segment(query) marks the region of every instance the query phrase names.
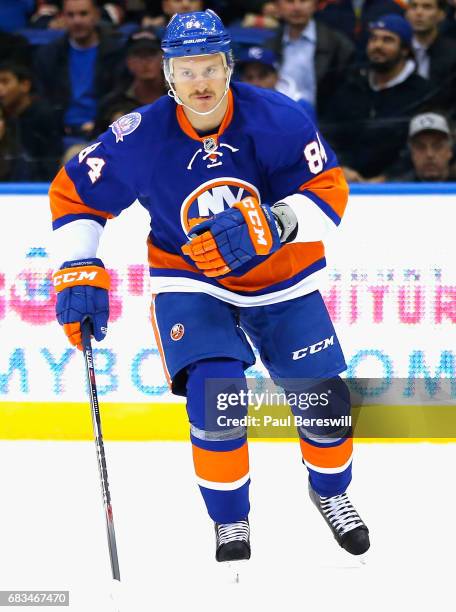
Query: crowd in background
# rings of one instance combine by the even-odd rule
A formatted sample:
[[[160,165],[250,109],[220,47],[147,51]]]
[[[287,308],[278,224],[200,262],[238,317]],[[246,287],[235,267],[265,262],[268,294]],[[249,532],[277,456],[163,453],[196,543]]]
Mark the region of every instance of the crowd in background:
[[[234,79],[281,92],[297,101],[314,121],[335,150],[349,182],[420,181],[456,181],[455,151],[452,125],[456,118],[456,0],[361,0],[132,0],[0,0],[0,182],[50,181],[61,166],[114,121],[139,106],[151,103],[168,91],[162,74],[160,40],[172,14],[213,8],[230,28],[236,64]]]

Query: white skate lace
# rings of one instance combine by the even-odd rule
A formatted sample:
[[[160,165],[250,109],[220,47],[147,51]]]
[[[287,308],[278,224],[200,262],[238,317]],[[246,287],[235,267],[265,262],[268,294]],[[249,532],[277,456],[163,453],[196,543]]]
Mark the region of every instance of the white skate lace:
[[[249,537],[249,524],[247,520],[242,520],[234,523],[221,524],[217,524],[218,544],[220,547],[223,544],[233,541],[248,541]]]
[[[361,519],[345,493],[340,495],[329,497],[320,497],[321,507],[322,511],[334,528],[341,536],[347,532],[364,525],[363,521]]]

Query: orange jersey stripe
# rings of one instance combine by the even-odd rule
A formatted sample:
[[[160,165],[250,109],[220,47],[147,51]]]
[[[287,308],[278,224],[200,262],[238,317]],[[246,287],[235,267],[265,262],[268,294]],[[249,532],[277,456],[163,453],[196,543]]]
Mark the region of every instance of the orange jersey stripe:
[[[305,441],[300,438],[300,445],[303,458],[313,465],[323,468],[334,468],[341,467],[349,461],[353,451],[353,438],[347,438],[343,443],[337,446],[329,447],[316,447]]]
[[[148,237],[147,241],[148,253],[148,263],[151,268],[165,268],[179,270],[184,270],[194,272],[198,272],[198,270],[193,266],[187,263],[181,256],[167,252],[153,245],[152,241]]]
[[[240,448],[229,451],[213,451],[200,448],[192,444],[193,457],[195,472],[197,476],[205,480],[213,482],[225,483],[237,481],[246,475],[249,471],[248,443],[246,441]]]
[[[309,243],[293,243],[284,245],[266,260],[245,274],[241,277],[229,277],[218,280],[219,284],[228,290],[248,292],[260,290],[280,282],[291,278],[320,259],[324,257],[324,244],[320,241]],[[148,240],[148,259],[150,268],[159,268],[188,271],[202,275],[200,279],[204,281],[204,275],[195,267],[188,264],[182,257],[162,250],[154,245]]]
[[[89,214],[98,216],[107,219],[114,218],[113,214],[94,209],[84,204],[76,190],[74,183],[68,175],[65,168],[63,166],[53,181],[50,187],[49,194],[51,206],[52,222],[68,214]]]
[[[246,292],[260,290],[291,278],[315,262],[324,257],[324,249],[322,241],[309,243],[293,243],[284,245],[266,260],[246,273],[241,277],[229,277],[219,280],[220,285],[229,290]]]
[[[342,170],[339,166],[326,171],[320,174],[313,179],[303,184],[299,188],[300,191],[309,190],[326,203],[334,210],[339,217],[342,217],[348,201],[349,188]]]

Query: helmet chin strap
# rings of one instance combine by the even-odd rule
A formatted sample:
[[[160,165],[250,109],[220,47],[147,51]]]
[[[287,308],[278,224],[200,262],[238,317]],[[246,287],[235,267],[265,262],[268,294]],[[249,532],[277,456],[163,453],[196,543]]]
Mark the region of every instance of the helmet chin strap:
[[[200,116],[206,116],[211,114],[219,108],[228,92],[231,78],[232,74],[232,69],[228,67],[228,74],[224,93],[219,101],[213,109],[204,112],[198,111],[183,102],[178,95],[170,79],[166,79],[170,88],[168,92],[169,96],[174,99],[177,104],[180,105],[194,113]]]

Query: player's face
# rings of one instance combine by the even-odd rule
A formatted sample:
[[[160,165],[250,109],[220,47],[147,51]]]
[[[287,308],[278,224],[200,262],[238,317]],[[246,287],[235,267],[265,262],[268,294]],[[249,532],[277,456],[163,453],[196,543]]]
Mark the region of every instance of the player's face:
[[[14,110],[15,106],[19,103],[22,97],[30,91],[30,85],[29,81],[19,81],[15,74],[7,71],[0,71],[0,104],[6,109]]]
[[[423,131],[413,137],[410,143],[410,150],[413,163],[417,175],[421,180],[428,181],[435,181],[444,180],[448,177],[449,171],[449,164],[452,157],[452,151],[451,142],[446,134],[434,131]]]
[[[203,0],[163,0],[162,5],[162,10],[164,14],[170,17],[176,13],[182,13],[198,11],[203,11]]]
[[[399,36],[391,32],[379,29],[375,29],[371,31],[367,46],[367,53],[371,66],[378,71],[387,71],[399,63],[405,57],[406,52],[401,46],[401,42]]]
[[[408,20],[412,26],[414,32],[421,33],[425,33],[434,30],[443,19],[445,15],[443,11],[438,7],[437,0],[411,0],[408,6],[406,15]]]
[[[278,0],[277,4],[280,17],[289,25],[299,27],[305,27],[313,16],[316,9],[316,0]]]
[[[70,37],[76,40],[83,40],[90,37],[94,31],[99,21],[100,15],[98,10],[91,0],[65,0],[63,7],[63,13],[64,21]]]
[[[161,77],[161,54],[159,52],[153,53],[133,54],[127,57],[126,62],[128,69],[133,76],[139,80],[155,80]]]
[[[212,110],[219,102],[224,94],[226,86],[227,73],[221,53],[216,53],[218,54],[180,58],[176,58],[172,61],[173,79],[175,90],[182,102],[198,112],[207,112]]]
[[[276,72],[257,62],[253,62],[246,64],[242,71],[242,76],[241,74],[242,81],[246,82],[252,85],[269,89],[274,89],[277,83],[278,77]]]

